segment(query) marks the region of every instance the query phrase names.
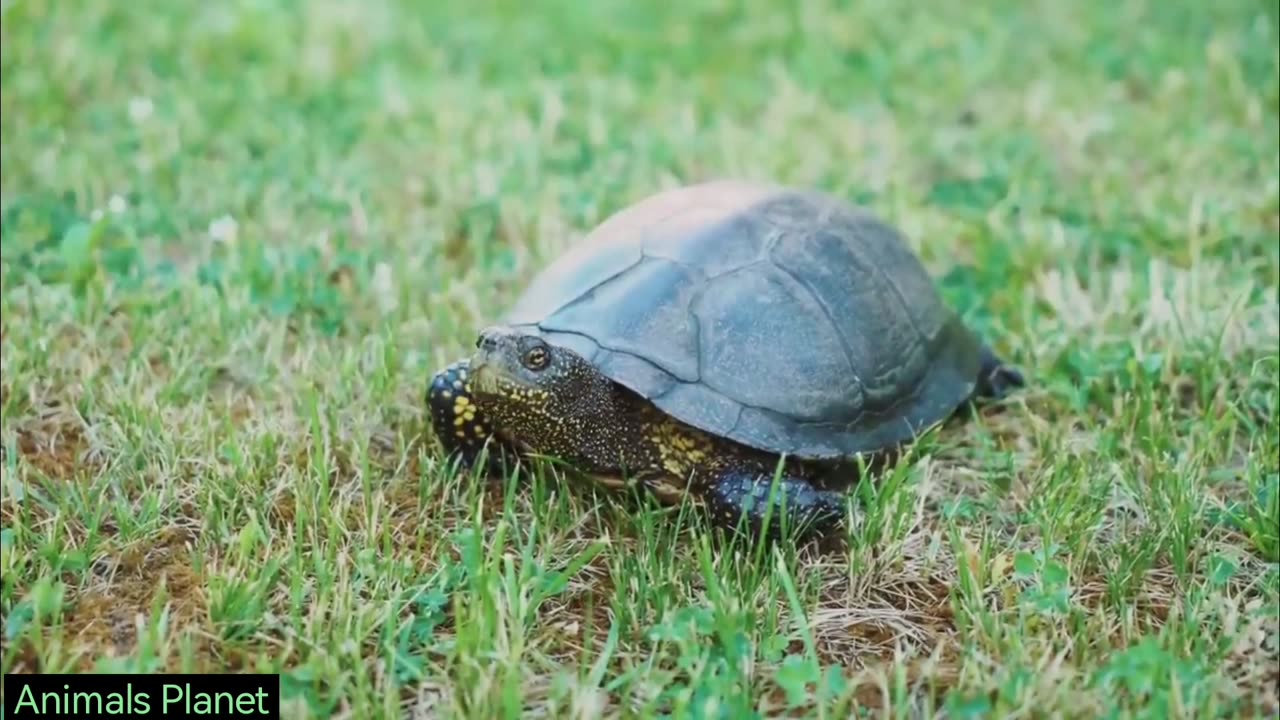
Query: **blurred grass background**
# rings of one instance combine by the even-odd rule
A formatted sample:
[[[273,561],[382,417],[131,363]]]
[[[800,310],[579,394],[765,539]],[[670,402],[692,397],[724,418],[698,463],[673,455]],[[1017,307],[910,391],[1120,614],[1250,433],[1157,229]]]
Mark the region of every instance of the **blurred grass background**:
[[[436,715],[723,716],[796,711],[843,716],[854,702],[894,714],[1212,717],[1275,712],[1280,502],[1277,435],[1280,254],[1280,72],[1276,7],[1253,0],[1194,2],[656,3],[160,2],[67,4],[9,0],[0,3],[3,421],[3,670],[281,670],[291,713],[391,716],[410,705]],[[420,403],[428,373],[458,355],[540,267],[610,213],[662,187],[729,175],[818,187],[867,205],[903,228],[948,295],[1035,383],[1003,412],[937,440],[881,484],[859,489],[867,514],[843,557],[722,555],[672,517],[542,481],[493,493],[441,466]]]

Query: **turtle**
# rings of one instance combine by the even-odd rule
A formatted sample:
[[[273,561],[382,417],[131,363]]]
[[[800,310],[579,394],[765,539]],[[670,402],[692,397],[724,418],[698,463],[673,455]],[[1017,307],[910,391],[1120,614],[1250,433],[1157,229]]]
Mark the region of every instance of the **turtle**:
[[[902,232],[866,209],[822,190],[754,180],[715,179],[660,190],[612,214],[534,277],[503,317],[479,330],[471,356],[453,361],[431,376],[426,396],[433,429],[446,455],[495,475],[531,456],[553,457],[610,488],[641,487],[665,504],[693,500],[717,527],[776,537],[784,519],[801,533],[829,534],[844,522],[847,491],[869,460],[891,456],[965,407],[1003,398],[1026,383],[1024,376],[948,306]]]

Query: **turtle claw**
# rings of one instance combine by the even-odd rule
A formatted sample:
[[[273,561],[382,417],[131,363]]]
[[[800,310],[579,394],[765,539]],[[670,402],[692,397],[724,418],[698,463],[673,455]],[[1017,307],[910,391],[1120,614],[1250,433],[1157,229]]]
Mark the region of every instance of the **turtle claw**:
[[[989,346],[984,345],[982,349],[981,366],[977,386],[974,391],[974,398],[1001,400],[1017,389],[1025,387],[1026,381],[1022,372],[1010,365],[1005,363]]]

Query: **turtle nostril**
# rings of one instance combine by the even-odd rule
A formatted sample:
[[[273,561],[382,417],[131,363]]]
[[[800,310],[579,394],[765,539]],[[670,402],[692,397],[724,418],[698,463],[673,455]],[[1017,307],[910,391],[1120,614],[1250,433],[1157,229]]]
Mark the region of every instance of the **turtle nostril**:
[[[497,347],[497,339],[494,333],[486,331],[479,334],[476,344],[476,348],[487,350],[495,350]]]

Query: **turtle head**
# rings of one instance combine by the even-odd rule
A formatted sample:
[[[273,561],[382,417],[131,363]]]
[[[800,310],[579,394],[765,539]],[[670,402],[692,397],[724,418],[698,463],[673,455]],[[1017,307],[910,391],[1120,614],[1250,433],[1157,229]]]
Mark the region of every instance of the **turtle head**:
[[[597,459],[602,433],[617,432],[625,420],[615,403],[616,389],[613,383],[577,352],[548,343],[538,335],[505,326],[493,326],[480,331],[470,366],[472,393],[475,401],[498,432],[529,451],[578,460]]]

